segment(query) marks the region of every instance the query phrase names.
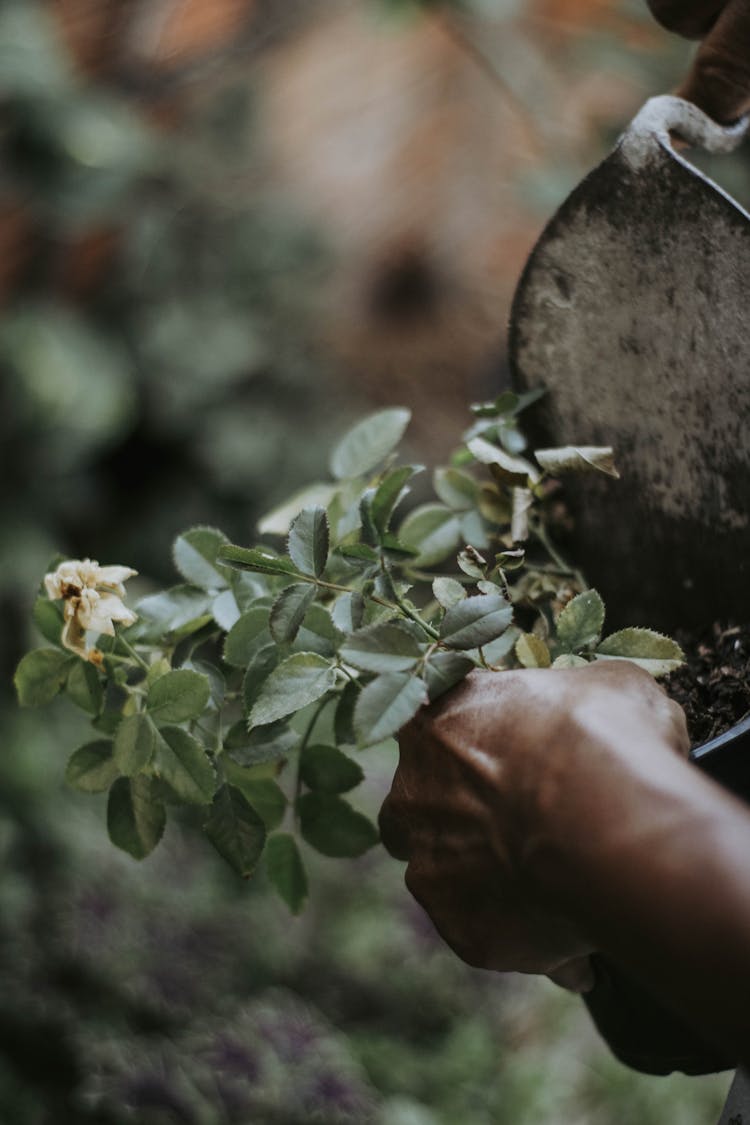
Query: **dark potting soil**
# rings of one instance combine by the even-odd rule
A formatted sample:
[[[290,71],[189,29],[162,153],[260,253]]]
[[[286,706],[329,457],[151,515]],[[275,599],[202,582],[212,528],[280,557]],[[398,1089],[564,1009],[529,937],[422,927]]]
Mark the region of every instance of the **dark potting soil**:
[[[750,712],[750,626],[727,626],[717,623],[699,635],[674,634],[686,654],[686,664],[666,678],[663,682],[668,694],[685,708],[692,747],[697,746],[722,733]]]

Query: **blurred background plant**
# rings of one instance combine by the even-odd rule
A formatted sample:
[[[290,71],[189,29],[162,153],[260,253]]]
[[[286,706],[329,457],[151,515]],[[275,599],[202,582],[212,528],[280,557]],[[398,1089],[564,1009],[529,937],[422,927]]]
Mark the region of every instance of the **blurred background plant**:
[[[0,4],[0,329],[2,488],[0,531],[4,744],[0,767],[0,1119],[12,1125],[76,1122],[379,1122],[385,1125],[661,1122],[668,1116],[689,1125],[715,1118],[728,1079],[646,1079],[624,1070],[598,1042],[576,1002],[544,982],[485,977],[455,961],[402,889],[400,866],[374,853],[352,866],[349,885],[322,860],[315,866],[315,908],[294,924],[261,884],[240,885],[194,843],[189,825],[172,830],[163,854],[139,866],[106,850],[94,861],[103,812],[62,789],[65,750],[79,734],[68,710],[19,715],[10,694],[10,671],[30,641],[25,625],[38,580],[54,551],[136,566],[147,579],[171,580],[168,544],[183,527],[207,521],[248,542],[257,516],[322,470],[331,438],[364,407],[402,403],[416,408],[415,454],[432,461],[446,452],[464,426],[466,401],[495,393],[503,379],[503,330],[515,279],[544,219],[646,96],[675,85],[689,50],[653,26],[640,0],[468,0],[456,5],[400,0],[249,0],[3,0]],[[746,188],[743,158],[722,165],[722,178],[741,198]],[[389,782],[387,765],[369,768],[373,812]],[[473,54],[479,43],[495,75]]]

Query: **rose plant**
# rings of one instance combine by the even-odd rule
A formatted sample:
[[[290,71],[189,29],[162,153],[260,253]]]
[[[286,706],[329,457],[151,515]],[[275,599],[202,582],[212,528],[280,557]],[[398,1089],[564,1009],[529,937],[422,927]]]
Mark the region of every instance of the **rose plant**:
[[[215,528],[195,527],[176,538],[173,560],[182,582],[126,608],[123,583],[136,572],[87,560],[55,560],[34,607],[34,622],[48,643],[23,657],[14,676],[19,700],[24,707],[45,705],[61,692],[90,715],[95,738],[73,752],[66,769],[66,782],[86,794],[108,791],[107,822],[111,842],[141,860],[161,840],[170,806],[203,806],[205,835],[239,874],[250,876],[263,856],[269,880],[294,913],[302,907],[308,890],[300,840],[329,857],[356,857],[378,842],[377,829],[344,796],[364,779],[355,751],[395,736],[423,704],[447,691],[473,668],[571,667],[602,659],[633,659],[657,676],[673,670],[683,659],[677,643],[647,628],[628,628],[603,638],[604,606],[600,597],[558,553],[551,530],[560,511],[557,477],[569,472],[601,472],[617,477],[610,448],[569,447],[528,452],[517,418],[532,397],[507,394],[473,407],[474,421],[449,464],[431,474],[435,498],[400,512],[423,466],[399,463],[396,452],[409,420],[408,410],[382,409],[355,425],[332,450],[331,479],[311,485],[260,521],[261,545],[237,547]]]

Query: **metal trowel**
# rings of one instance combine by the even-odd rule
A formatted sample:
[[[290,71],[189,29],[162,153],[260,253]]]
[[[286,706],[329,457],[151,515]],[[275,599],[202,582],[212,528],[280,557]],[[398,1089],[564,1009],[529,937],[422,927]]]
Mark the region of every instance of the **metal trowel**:
[[[707,625],[716,618],[750,621],[750,339],[747,307],[750,296],[750,216],[672,146],[672,134],[712,152],[729,152],[743,138],[748,122],[724,129],[683,99],[664,95],[646,102],[611,154],[579,184],[547,225],[528,260],[513,301],[509,340],[512,377],[520,390],[544,385],[548,390],[531,419],[533,435],[548,444],[614,445],[621,481],[587,478],[567,489],[575,515],[573,554],[606,600],[609,625],[644,624],[666,628]]]

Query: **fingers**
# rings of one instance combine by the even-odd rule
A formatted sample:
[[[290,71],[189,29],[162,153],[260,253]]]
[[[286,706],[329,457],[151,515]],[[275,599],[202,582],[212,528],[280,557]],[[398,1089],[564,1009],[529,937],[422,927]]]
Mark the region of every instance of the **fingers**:
[[[687,79],[678,91],[679,95],[694,103],[716,121],[723,123],[733,122],[750,110],[750,0],[729,0],[699,48]]]
[[[726,4],[726,0],[646,0],[655,19],[667,29],[688,38],[703,38],[713,25]]]

